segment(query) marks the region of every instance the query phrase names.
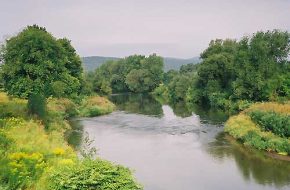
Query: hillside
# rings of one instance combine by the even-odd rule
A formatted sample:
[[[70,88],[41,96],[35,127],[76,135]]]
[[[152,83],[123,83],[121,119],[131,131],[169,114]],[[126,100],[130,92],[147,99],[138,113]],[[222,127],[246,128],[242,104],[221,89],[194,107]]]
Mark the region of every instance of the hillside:
[[[85,71],[92,71],[99,67],[99,66],[107,61],[112,60],[116,60],[120,58],[115,57],[111,57],[95,56],[90,56],[88,57],[82,57],[83,66]]]
[[[82,57],[83,64],[85,71],[92,71],[99,67],[100,65],[109,60],[116,60],[121,58],[113,57],[94,56],[89,56],[91,57]],[[197,57],[195,57],[187,59],[173,58],[169,57],[165,57],[164,60],[164,70],[167,71],[171,69],[176,70],[177,70],[181,67],[179,66],[190,63],[197,63],[199,62],[199,58]]]

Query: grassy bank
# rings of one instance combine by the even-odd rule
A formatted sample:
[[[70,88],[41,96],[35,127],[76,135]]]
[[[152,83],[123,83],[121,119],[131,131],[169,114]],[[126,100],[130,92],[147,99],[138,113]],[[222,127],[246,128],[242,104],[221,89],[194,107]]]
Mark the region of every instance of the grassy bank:
[[[239,114],[235,116],[233,116],[226,122],[224,130],[239,141],[247,146],[251,146],[260,150],[264,150],[270,152],[274,152],[283,155],[290,155],[290,139],[289,135],[290,129],[290,104],[289,102],[282,104],[270,102],[268,103],[258,103],[254,104],[250,107]]]
[[[94,159],[89,157],[81,159],[77,157],[76,153],[67,143],[64,139],[64,131],[70,127],[66,119],[70,117],[83,116],[92,116],[99,115],[111,112],[114,108],[113,104],[104,98],[100,97],[90,97],[86,99],[79,105],[67,99],[47,99],[47,120],[44,126],[44,122],[27,113],[27,100],[10,98],[4,93],[0,93],[0,152],[1,156],[0,161],[0,190],[7,190],[19,189],[42,190],[50,189],[55,190],[62,190],[77,189],[81,190],[90,189],[141,189],[140,185],[135,181],[130,170],[122,166],[113,164],[100,158]]]

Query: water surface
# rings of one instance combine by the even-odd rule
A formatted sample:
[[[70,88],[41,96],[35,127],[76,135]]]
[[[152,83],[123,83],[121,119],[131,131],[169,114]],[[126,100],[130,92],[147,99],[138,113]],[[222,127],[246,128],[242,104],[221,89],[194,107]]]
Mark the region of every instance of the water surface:
[[[290,189],[290,163],[285,161],[275,160],[267,156],[262,152],[246,148],[235,141],[223,133],[223,122],[227,119],[227,115],[222,112],[215,110],[209,110],[196,106],[189,107],[182,103],[171,105],[162,105],[150,96],[141,94],[137,95],[123,95],[113,96],[110,98],[117,106],[119,109],[111,114],[99,117],[87,119],[82,119],[78,122],[74,122],[76,129],[69,138],[69,142],[79,149],[84,143],[84,137],[86,133],[93,142],[91,146],[98,148],[98,156],[129,167],[135,171],[135,175],[139,182],[144,185],[145,190],[181,190],[204,189],[234,189],[238,190],[253,189]]]

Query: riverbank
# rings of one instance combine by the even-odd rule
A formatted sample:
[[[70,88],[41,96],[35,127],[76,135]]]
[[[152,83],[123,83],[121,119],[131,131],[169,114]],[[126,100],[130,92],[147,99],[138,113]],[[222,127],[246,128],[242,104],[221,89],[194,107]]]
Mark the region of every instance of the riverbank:
[[[225,124],[225,132],[229,134],[242,143],[247,146],[249,146],[272,153],[276,153],[280,155],[287,156],[289,157],[290,153],[290,103],[288,102],[283,104],[271,102],[265,103],[256,103],[251,106],[237,115],[230,117],[228,121]]]
[[[97,189],[141,189],[141,186],[135,181],[130,170],[124,167],[99,158],[95,159],[88,154],[82,159],[79,158],[73,148],[68,145],[64,137],[64,132],[70,128],[67,118],[82,116],[95,116],[110,113],[115,109],[113,104],[105,98],[97,96],[87,98],[78,105],[67,99],[47,99],[47,114],[45,123],[34,116],[29,115],[27,111],[27,101],[25,100],[8,97],[5,93],[0,92],[0,154],[2,155],[0,159],[0,189],[8,190],[19,189],[33,189],[37,190],[50,189],[81,189],[89,189],[93,187]]]

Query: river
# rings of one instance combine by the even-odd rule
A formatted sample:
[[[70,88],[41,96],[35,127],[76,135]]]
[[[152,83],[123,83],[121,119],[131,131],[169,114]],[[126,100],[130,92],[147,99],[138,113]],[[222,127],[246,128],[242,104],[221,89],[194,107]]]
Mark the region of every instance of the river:
[[[74,130],[70,133],[68,141],[78,150],[87,145],[86,137],[92,140],[90,147],[95,147],[99,156],[103,158],[128,167],[132,169],[138,181],[143,184],[145,190],[210,190],[215,189],[228,190],[251,190],[290,189],[290,163],[286,161],[276,160],[259,151],[247,148],[223,133],[223,124],[227,117],[225,113],[196,106],[189,107],[182,103],[171,105],[163,105],[150,96],[142,94],[124,94],[112,96],[109,99],[117,105],[117,111],[108,115],[92,118],[82,118],[73,122]]]

